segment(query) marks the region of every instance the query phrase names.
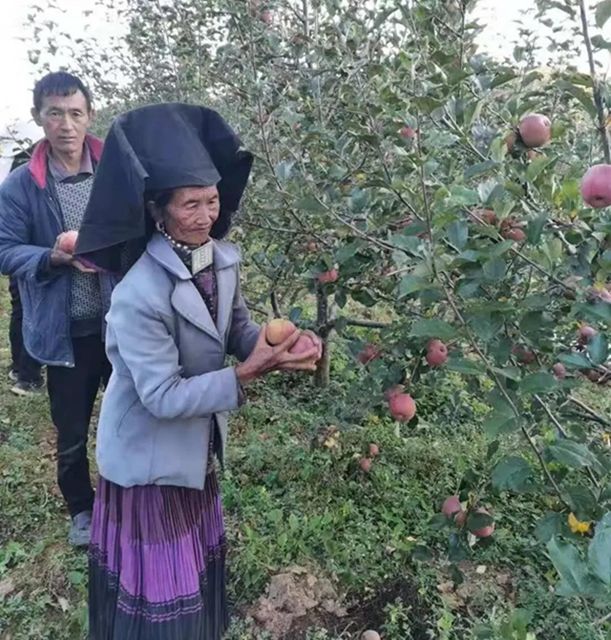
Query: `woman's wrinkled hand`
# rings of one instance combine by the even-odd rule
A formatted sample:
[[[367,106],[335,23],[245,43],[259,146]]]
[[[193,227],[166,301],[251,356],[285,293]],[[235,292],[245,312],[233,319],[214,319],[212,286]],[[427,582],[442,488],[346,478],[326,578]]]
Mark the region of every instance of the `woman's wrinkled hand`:
[[[317,368],[315,362],[320,356],[321,346],[317,337],[311,349],[298,354],[291,354],[290,350],[300,337],[301,333],[296,331],[280,344],[272,346],[267,343],[266,336],[266,325],[262,325],[256,344],[248,359],[236,367],[236,374],[241,384],[245,385],[273,371],[279,370],[290,371],[313,371]]]

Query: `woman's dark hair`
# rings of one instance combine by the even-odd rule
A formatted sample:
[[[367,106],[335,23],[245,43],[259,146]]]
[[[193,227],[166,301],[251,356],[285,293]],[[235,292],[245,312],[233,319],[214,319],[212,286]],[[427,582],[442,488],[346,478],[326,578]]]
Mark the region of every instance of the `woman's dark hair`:
[[[145,192],[144,199],[147,204],[151,202],[159,209],[164,210],[170,202],[172,198],[174,191],[173,189],[167,189],[165,190],[153,191],[149,191]]]
[[[41,111],[45,97],[54,96],[69,96],[75,94],[78,90],[83,94],[86,100],[88,112],[92,110],[92,100],[90,91],[80,79],[73,75],[66,72],[61,71],[47,74],[36,83],[33,92],[33,98],[34,106],[37,112]]]

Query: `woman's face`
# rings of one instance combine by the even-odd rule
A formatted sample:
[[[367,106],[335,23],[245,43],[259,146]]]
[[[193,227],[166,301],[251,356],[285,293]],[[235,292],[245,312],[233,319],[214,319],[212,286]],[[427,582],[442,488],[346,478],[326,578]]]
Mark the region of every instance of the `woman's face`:
[[[182,243],[192,245],[201,245],[208,241],[212,226],[219,216],[220,202],[217,187],[184,187],[175,189],[171,200],[165,209],[164,223],[167,233],[175,240]]]

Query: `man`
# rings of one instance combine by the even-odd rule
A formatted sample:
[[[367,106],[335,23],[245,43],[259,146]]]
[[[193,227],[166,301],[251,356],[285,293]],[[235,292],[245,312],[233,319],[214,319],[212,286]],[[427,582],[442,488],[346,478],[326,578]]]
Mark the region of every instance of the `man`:
[[[86,133],[93,117],[90,92],[79,79],[67,73],[59,72],[46,75],[35,85],[33,117],[44,130],[45,138],[36,148],[29,162],[11,173],[0,188],[0,272],[12,276],[18,283],[23,309],[23,337],[25,348],[38,361],[47,365],[47,384],[52,419],[57,431],[57,467],[59,487],[67,503],[71,518],[69,542],[77,546],[88,545],[93,499],[86,448],[90,420],[100,383],[106,383],[110,374],[110,366],[105,354],[102,332],[104,310],[109,306],[111,282],[87,269],[71,254],[58,248],[66,232],[79,229],[92,186],[94,170],[102,152],[102,142]]]
[[[11,367],[9,371],[9,378],[14,384],[10,391],[19,396],[25,396],[39,391],[42,387],[41,365],[29,355],[23,345],[22,330],[23,312],[16,278],[10,278],[9,289],[11,300],[11,312],[9,333],[11,352]],[[32,154],[35,142],[41,138],[41,129],[31,121],[27,123],[17,123],[6,127],[5,131],[0,132],[0,183],[9,173],[28,161]]]

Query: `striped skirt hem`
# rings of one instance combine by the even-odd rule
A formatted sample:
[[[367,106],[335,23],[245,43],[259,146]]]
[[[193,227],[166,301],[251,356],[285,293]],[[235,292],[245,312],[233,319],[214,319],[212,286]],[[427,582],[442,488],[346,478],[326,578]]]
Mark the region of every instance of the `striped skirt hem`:
[[[226,543],[219,488],[215,473],[209,473],[203,491],[176,487],[154,485],[124,488],[100,478],[95,504],[89,560],[89,640],[219,640],[229,624],[225,578]]]

